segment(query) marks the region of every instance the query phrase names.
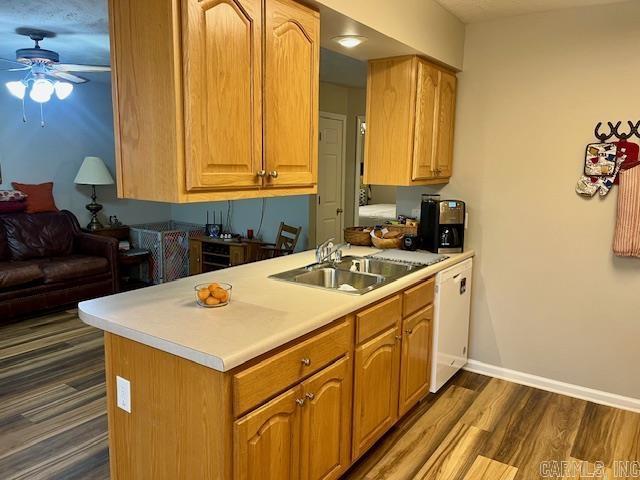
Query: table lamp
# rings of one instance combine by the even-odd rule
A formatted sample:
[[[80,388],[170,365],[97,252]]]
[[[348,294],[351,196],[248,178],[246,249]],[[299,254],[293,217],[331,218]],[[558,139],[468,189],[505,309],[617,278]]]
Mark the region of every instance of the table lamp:
[[[84,160],[74,180],[74,184],[88,185],[92,185],[92,194],[91,196],[92,202],[86,205],[86,209],[91,213],[91,220],[87,226],[87,230],[97,230],[103,228],[103,226],[97,217],[98,212],[103,208],[101,204],[96,203],[96,185],[110,185],[114,184],[114,180],[106,166],[101,158],[97,157],[87,156]]]

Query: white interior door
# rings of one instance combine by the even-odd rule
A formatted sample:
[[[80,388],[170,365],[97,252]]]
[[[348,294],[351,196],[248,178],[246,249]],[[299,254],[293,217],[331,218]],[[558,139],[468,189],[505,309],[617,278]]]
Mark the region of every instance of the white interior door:
[[[342,241],[344,224],[344,193],[345,159],[346,155],[345,144],[346,116],[321,112],[319,122],[318,182],[318,187],[316,217],[316,243],[319,244],[330,238],[334,238],[338,241]]]

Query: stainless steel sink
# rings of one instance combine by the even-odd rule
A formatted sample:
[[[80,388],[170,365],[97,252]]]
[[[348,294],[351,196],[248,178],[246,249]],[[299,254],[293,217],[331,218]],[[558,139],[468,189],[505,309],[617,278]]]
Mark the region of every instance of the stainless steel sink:
[[[274,279],[319,288],[353,294],[360,295],[389,283],[422,267],[417,265],[411,265],[384,260],[363,257],[345,256],[338,262],[332,262],[318,263],[269,276]]]

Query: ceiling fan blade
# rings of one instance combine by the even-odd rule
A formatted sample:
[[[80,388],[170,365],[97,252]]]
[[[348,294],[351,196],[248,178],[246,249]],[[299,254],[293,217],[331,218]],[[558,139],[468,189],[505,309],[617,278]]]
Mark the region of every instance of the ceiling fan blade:
[[[24,63],[16,62],[18,61],[2,58],[0,58],[0,62],[5,62],[10,63],[16,65],[24,66]]]
[[[0,69],[0,71],[9,71],[7,72],[22,71],[29,70],[32,68],[29,66],[25,66],[21,68],[14,68],[4,69]]]
[[[111,66],[91,65],[69,64],[51,64],[51,68],[57,71],[68,72],[107,72],[111,71]]]
[[[79,84],[88,82],[89,80],[85,78],[65,72],[60,72],[56,71],[48,70],[47,75],[52,77],[72,83]]]

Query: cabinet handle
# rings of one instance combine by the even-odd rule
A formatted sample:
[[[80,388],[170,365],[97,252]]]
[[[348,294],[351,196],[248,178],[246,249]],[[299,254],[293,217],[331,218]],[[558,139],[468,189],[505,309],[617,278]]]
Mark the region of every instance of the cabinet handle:
[[[278,172],[276,170],[272,170],[274,171],[269,172],[269,176],[271,176],[273,178],[277,178],[278,176]]]
[[[311,364],[311,360],[308,358],[306,357],[301,359],[301,363],[305,366],[310,366]]]
[[[299,398],[295,400],[296,404],[299,406],[303,406],[305,402],[305,399],[303,398]]]
[[[402,336],[400,335],[396,335],[395,338],[398,342],[399,341],[402,339]]]
[[[312,400],[316,397],[315,396],[313,393],[306,393],[306,395],[305,395],[307,399]]]
[[[266,171],[264,170],[260,170],[257,172],[257,176],[261,178],[265,177],[266,175]]]
[[[412,329],[407,329],[409,330],[405,330],[405,332],[407,335],[411,335],[413,331]]]

